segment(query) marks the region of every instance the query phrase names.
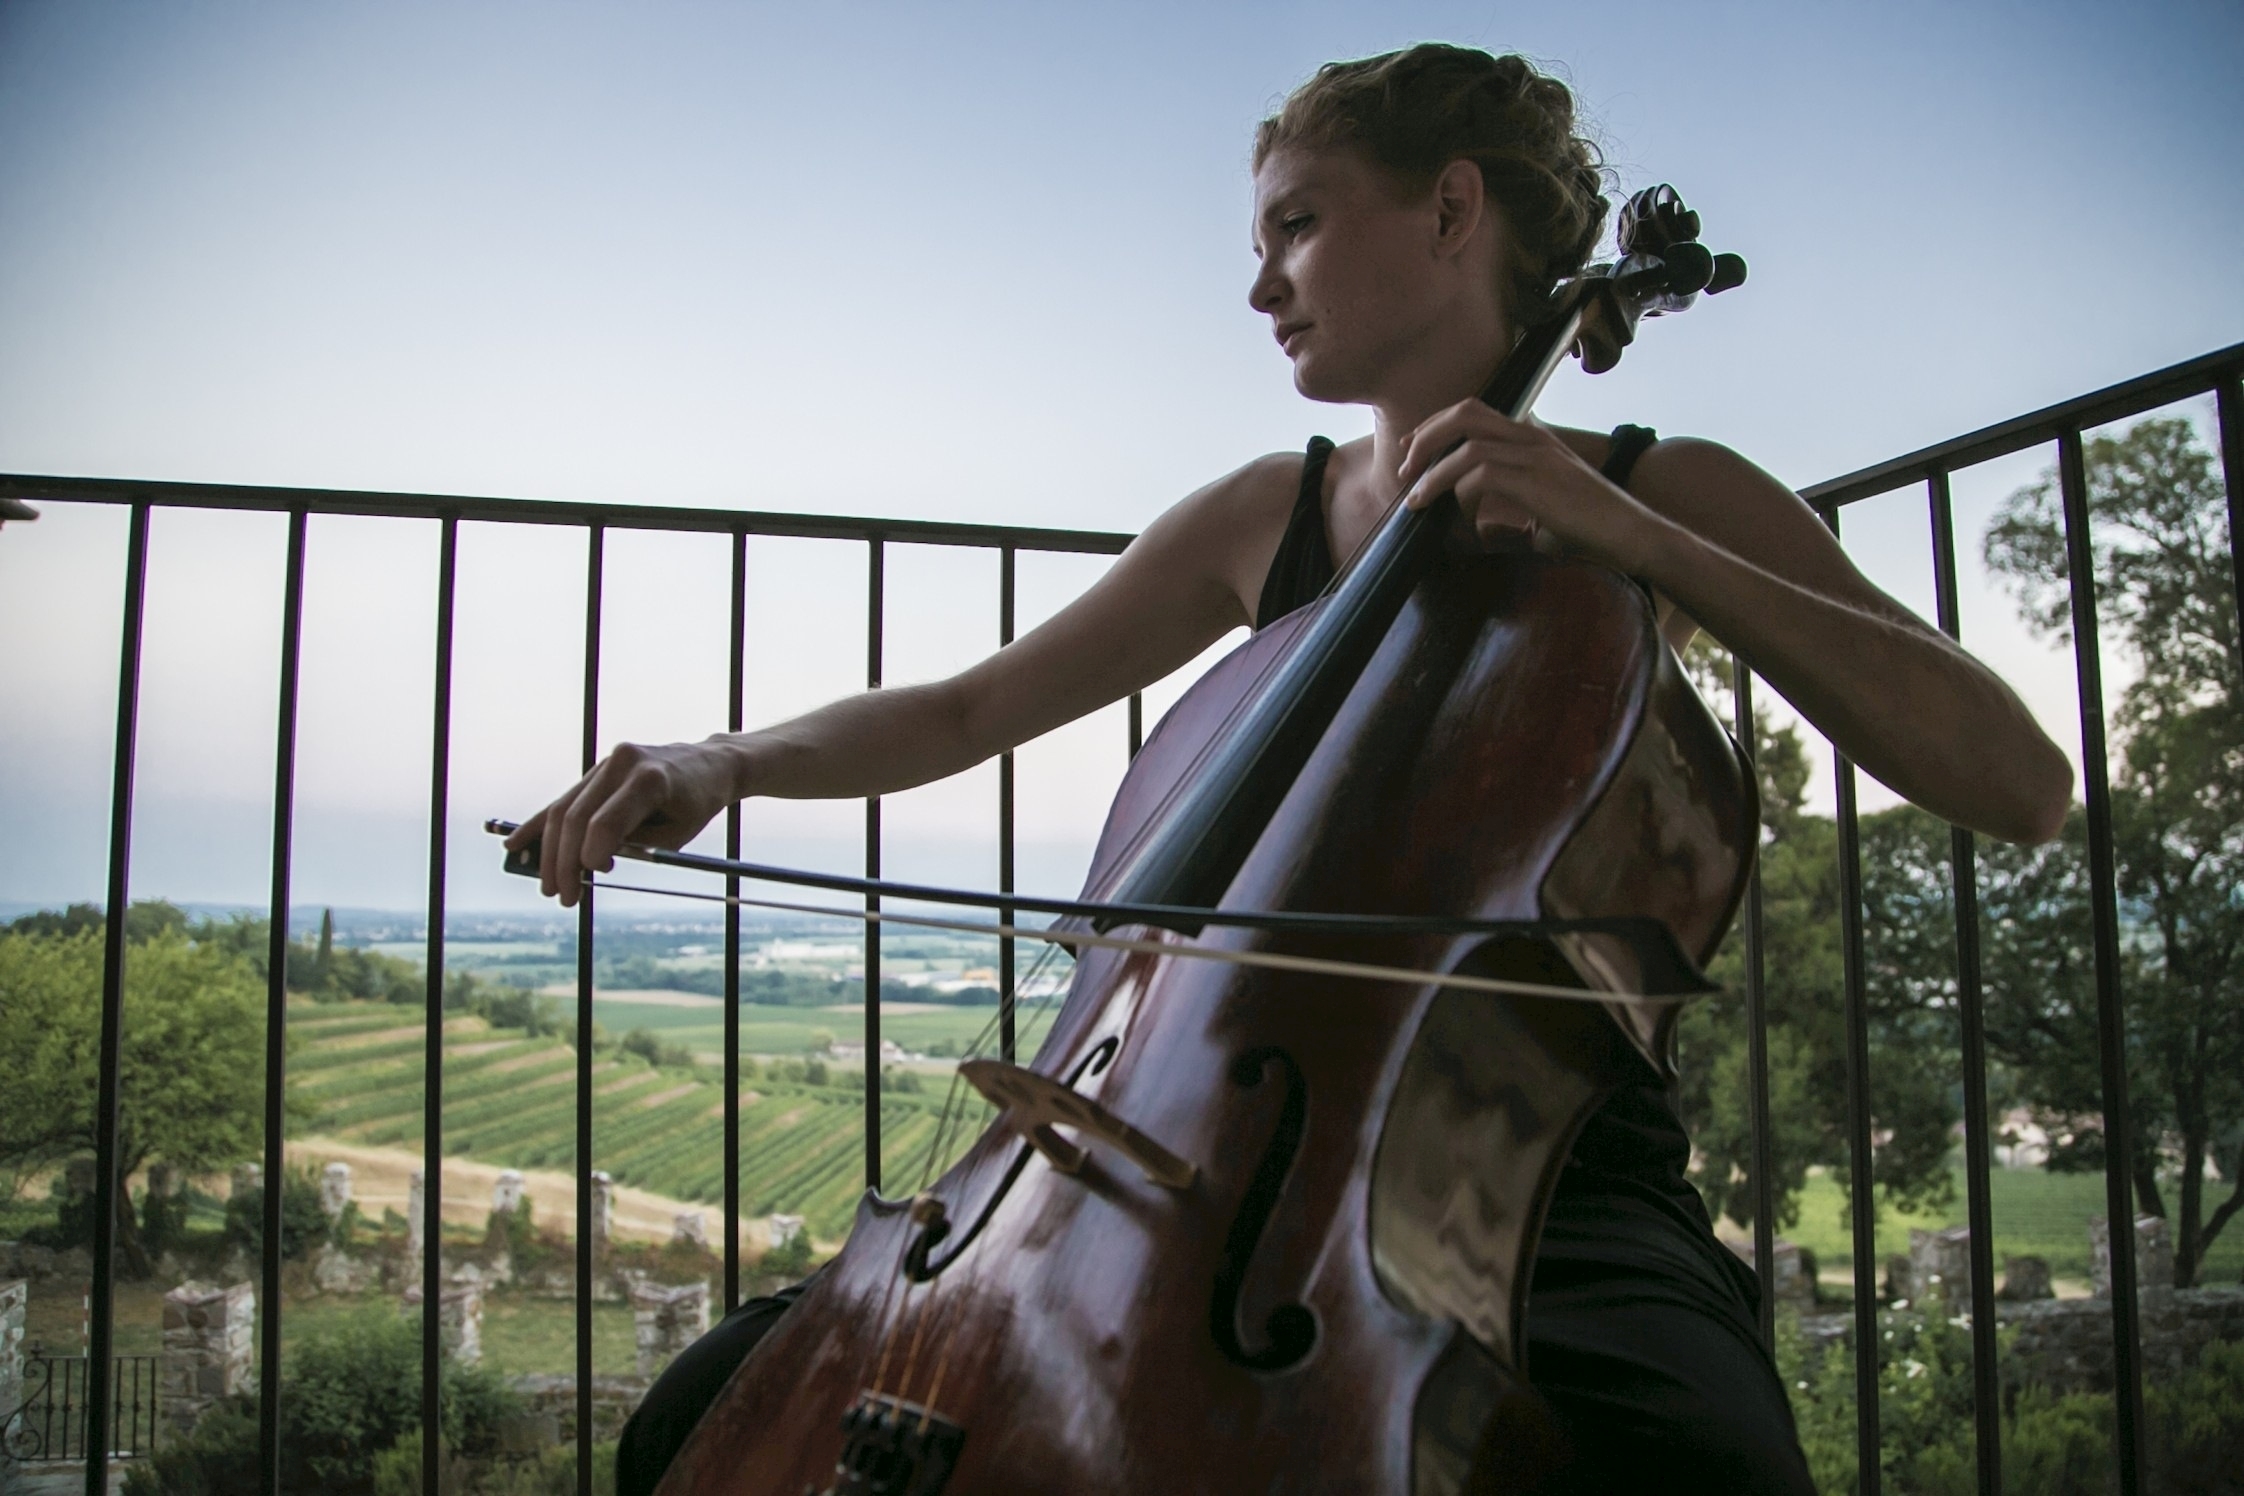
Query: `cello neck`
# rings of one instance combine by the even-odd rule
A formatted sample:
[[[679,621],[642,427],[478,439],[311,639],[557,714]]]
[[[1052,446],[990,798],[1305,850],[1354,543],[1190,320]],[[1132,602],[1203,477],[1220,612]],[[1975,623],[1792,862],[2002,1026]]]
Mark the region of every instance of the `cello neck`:
[[[1431,504],[1416,509],[1397,502],[1350,562],[1288,652],[1121,868],[1110,892],[1114,901],[1211,909],[1221,899],[1408,598],[1439,556],[1458,513],[1454,495],[1446,492]],[[1593,288],[1586,280],[1570,286],[1557,314],[1525,332],[1481,394],[1482,400],[1514,419],[1523,418],[1581,332]]]

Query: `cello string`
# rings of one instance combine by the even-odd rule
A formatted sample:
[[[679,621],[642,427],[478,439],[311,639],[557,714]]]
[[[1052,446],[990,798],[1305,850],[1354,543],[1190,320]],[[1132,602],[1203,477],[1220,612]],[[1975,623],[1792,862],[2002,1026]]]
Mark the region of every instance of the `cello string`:
[[[894,1272],[883,1292],[879,1321],[882,1326],[878,1361],[870,1381],[861,1381],[876,1397],[882,1394],[888,1366],[896,1338],[896,1329],[889,1321],[889,1312],[899,1279],[904,1282],[907,1305],[911,1284],[905,1269],[905,1259],[909,1252],[912,1236],[907,1232],[902,1239]]]
[[[1565,986],[1251,949],[1240,950],[1192,944],[1181,940],[1138,939],[1081,930],[1021,926],[1006,922],[979,922],[847,908],[595,880],[587,876],[586,886],[858,921],[1036,940],[1070,948],[1087,947],[1158,956],[1203,959],[1247,967],[1443,987],[1461,990],[1544,997],[1574,1001],[1655,1004],[1681,1001],[1683,997]]]

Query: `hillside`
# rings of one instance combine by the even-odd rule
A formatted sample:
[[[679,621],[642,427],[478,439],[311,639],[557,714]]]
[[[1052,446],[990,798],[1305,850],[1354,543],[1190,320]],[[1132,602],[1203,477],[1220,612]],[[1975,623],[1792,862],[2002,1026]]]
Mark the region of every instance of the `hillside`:
[[[863,1105],[860,1073],[779,1061],[759,1066],[743,1089],[740,1126],[742,1215],[800,1214],[820,1240],[837,1241],[848,1231],[863,1184]],[[576,1051],[560,1036],[534,1036],[463,1014],[446,1022],[444,1141],[446,1154],[517,1169],[574,1168]],[[377,1001],[292,1004],[289,1025],[300,1041],[289,1062],[290,1089],[313,1108],[304,1131],[359,1145],[415,1149],[422,1140],[424,1032],[410,1010]],[[621,1049],[595,1051],[593,1086],[594,1165],[626,1185],[715,1206],[722,1202],[722,1089],[701,1067],[658,1066]],[[892,1092],[881,1099],[884,1176],[894,1189],[917,1180],[935,1131],[945,1086],[930,1076],[926,1093]]]

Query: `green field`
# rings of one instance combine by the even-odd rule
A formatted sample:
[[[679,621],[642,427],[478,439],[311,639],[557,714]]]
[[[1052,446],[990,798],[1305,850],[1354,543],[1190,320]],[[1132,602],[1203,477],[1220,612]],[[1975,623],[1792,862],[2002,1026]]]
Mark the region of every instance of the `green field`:
[[[818,1238],[833,1242],[846,1233],[863,1187],[863,1102],[861,1072],[789,1059],[756,1061],[744,1081],[741,1111],[742,1199],[744,1214],[800,1213]],[[444,1119],[446,1153],[524,1169],[574,1168],[576,1052],[561,1038],[493,1028],[477,1017],[448,1021]],[[356,1144],[413,1149],[422,1141],[422,1035],[410,1012],[376,1002],[296,1005],[289,1020],[300,1046],[290,1059],[290,1088],[311,1110],[303,1130]],[[594,1052],[594,1161],[620,1182],[681,1199],[714,1203],[722,1199],[722,1092],[705,1064],[686,1069],[653,1065],[633,1054],[607,1048]],[[898,1079],[923,1089],[892,1091],[881,1100],[883,1176],[893,1189],[910,1187],[924,1170],[949,1079],[939,1071]],[[786,1053],[785,1038],[799,1032],[796,1054],[817,1027],[844,1033],[847,1014],[768,1009],[787,1016],[752,1019],[756,1032],[775,1041],[771,1053]],[[899,1025],[929,1018],[968,1038],[987,1019],[989,1009],[891,1015]],[[706,1010],[628,1005],[645,1013],[683,1015],[711,1027]],[[922,1041],[909,1029],[894,1035],[908,1046]]]
[[[596,996],[594,1004],[595,1022],[612,1035],[643,1027],[668,1042],[682,1044],[714,1064],[721,1061],[723,1050],[723,1000],[677,998],[657,1003]],[[741,1050],[745,1055],[794,1057],[804,1054],[815,1032],[823,1031],[846,1043],[862,1042],[863,1008],[832,1009],[743,1005],[741,1012]],[[944,1041],[963,1054],[994,1020],[996,1009],[985,1006],[944,1007],[929,1011],[897,1012],[885,1004],[881,1016],[882,1037],[909,1051],[922,1053]],[[1021,1011],[1020,1043],[1025,1051],[1042,1034],[1053,1010],[1046,1009],[1039,1018],[1025,1004]]]
[[[2004,1255],[2039,1255],[2049,1261],[2054,1275],[2085,1283],[2089,1274],[2088,1220],[2105,1213],[2105,1183],[2102,1174],[2052,1174],[2040,1169],[1997,1169],[1990,1176],[1995,1266],[1999,1275]],[[1820,1272],[1845,1274],[1853,1264],[1852,1240],[1841,1183],[1823,1170],[1812,1171],[1800,1198],[1800,1221],[1778,1233],[1815,1252]],[[1907,1214],[1888,1208],[1880,1212],[1876,1245],[1881,1265],[1886,1255],[1907,1252],[1910,1228],[1936,1229],[1965,1222],[1965,1183],[1958,1166],[1952,1205],[1937,1211]],[[2244,1233],[2233,1222],[2216,1242],[2198,1279],[2205,1283],[2234,1283],[2244,1271]]]

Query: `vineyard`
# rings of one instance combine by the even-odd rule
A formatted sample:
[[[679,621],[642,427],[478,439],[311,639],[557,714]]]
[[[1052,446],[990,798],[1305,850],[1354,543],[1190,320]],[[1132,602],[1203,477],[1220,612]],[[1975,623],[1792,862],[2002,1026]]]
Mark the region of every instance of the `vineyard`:
[[[782,1059],[745,1065],[741,1110],[741,1209],[749,1217],[781,1212],[803,1216],[815,1237],[832,1243],[846,1235],[864,1186],[862,1074]],[[456,1016],[447,1022],[444,1076],[445,1154],[520,1169],[574,1169],[576,1051],[565,1039],[494,1027],[480,1017]],[[375,1001],[291,1005],[290,1028],[299,1041],[289,1060],[290,1089],[308,1110],[302,1129],[349,1143],[415,1149],[422,1139],[424,1032],[410,1010]],[[702,1067],[658,1066],[622,1049],[596,1049],[593,1067],[593,1164],[625,1184],[681,1199],[716,1204],[722,1200],[722,1088]],[[893,1190],[918,1181],[934,1138],[948,1081],[928,1074],[924,1092],[892,1091],[882,1096],[883,1178]]]

